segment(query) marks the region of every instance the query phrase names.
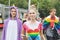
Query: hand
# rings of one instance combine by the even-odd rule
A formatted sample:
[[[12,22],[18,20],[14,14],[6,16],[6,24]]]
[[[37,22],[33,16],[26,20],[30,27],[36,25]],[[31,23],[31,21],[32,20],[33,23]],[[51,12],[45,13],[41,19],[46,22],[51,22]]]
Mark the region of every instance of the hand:
[[[43,34],[42,39],[45,40],[46,40],[46,38]]]
[[[60,36],[60,30],[59,30],[57,32]]]

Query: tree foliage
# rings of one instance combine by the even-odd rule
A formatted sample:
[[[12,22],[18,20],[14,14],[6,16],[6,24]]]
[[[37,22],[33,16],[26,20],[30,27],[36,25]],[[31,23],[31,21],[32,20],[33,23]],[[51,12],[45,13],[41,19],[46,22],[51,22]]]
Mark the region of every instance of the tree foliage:
[[[31,4],[36,4],[37,8],[41,14],[41,15],[46,16],[49,14],[49,10],[52,8],[56,8],[57,10],[57,15],[60,16],[60,0],[31,0]],[[20,8],[24,8],[27,9],[28,7],[28,0],[10,0],[11,5],[15,4],[16,6]],[[0,3],[7,5],[9,4],[9,0],[0,0]]]

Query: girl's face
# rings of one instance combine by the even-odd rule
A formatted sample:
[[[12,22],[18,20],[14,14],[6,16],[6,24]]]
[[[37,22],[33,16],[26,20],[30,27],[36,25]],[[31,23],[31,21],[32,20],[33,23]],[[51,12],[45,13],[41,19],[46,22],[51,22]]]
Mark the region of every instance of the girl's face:
[[[36,13],[34,10],[30,10],[29,15],[30,19],[35,19],[37,14]]]
[[[16,16],[16,9],[12,8],[14,9],[11,9],[11,16],[14,17]]]

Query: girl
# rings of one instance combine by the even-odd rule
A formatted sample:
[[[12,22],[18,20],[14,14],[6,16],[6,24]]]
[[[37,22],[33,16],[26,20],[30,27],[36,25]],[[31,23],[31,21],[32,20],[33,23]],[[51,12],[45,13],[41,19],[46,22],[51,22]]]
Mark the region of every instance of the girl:
[[[25,22],[23,25],[23,32],[25,29],[26,33],[26,36],[28,40],[41,40],[41,37],[45,40],[43,33],[43,31],[42,24],[37,21],[36,18],[37,14],[36,13],[33,9],[30,9],[29,12],[30,21]]]
[[[10,9],[10,17],[4,21],[4,26],[3,31],[2,40],[21,40],[21,34],[20,36],[22,28],[22,23],[18,18],[18,11],[16,7],[14,6],[13,5]]]

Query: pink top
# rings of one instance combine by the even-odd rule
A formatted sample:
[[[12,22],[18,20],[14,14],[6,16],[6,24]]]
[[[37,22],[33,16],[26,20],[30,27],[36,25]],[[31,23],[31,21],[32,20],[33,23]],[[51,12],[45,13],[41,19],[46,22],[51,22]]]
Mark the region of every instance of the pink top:
[[[43,30],[42,25],[42,23],[40,23],[37,21],[33,24],[32,24],[28,21],[24,23],[23,26],[24,29],[28,35],[29,36],[33,37],[36,36],[40,35],[40,31]]]

